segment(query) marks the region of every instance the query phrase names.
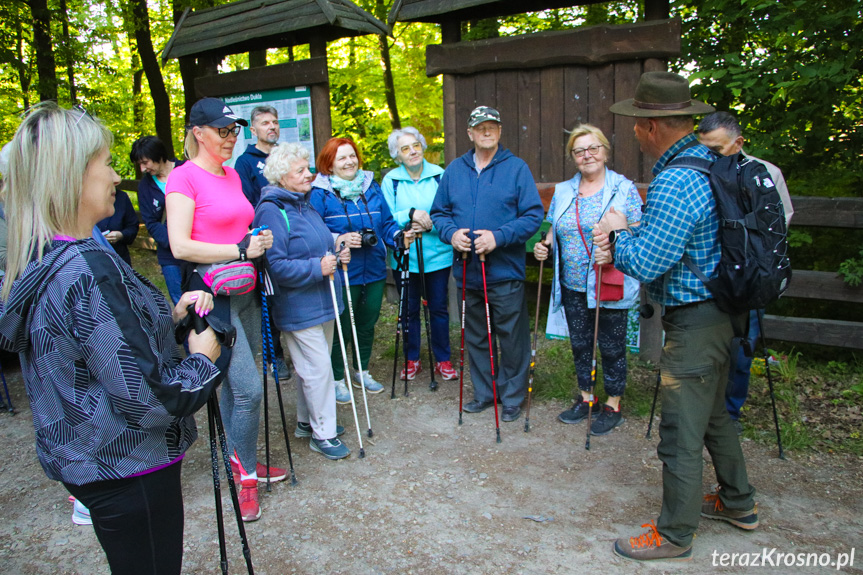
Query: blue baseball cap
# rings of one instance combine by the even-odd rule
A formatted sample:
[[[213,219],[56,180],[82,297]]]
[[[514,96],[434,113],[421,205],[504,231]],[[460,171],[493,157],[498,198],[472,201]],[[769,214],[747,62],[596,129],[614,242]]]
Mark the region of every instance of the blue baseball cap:
[[[216,128],[221,128],[226,127],[233,123],[236,123],[242,126],[248,126],[248,122],[244,119],[236,115],[226,103],[217,98],[202,98],[195,103],[192,108],[189,115],[189,126],[210,126]]]

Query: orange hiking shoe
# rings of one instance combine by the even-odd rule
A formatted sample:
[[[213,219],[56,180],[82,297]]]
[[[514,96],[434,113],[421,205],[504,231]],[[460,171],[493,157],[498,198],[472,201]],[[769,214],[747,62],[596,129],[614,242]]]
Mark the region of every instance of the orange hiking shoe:
[[[637,537],[621,538],[614,543],[614,553],[624,558],[636,561],[651,561],[655,560],[678,561],[690,561],[692,553],[692,546],[682,547],[675,545],[661,536],[656,527],[655,521],[643,524],[641,528],[648,528],[647,532]]]
[[[719,489],[713,493],[709,493],[704,496],[701,510],[701,515],[706,518],[725,521],[739,528],[746,530],[755,530],[759,525],[759,521],[757,511],[757,503],[752,509],[741,511],[733,510],[725,508],[719,496]]]
[[[258,496],[258,482],[254,479],[241,481],[242,488],[238,495],[239,504],[242,520],[245,522],[250,522],[258,520],[261,516],[261,511]]]

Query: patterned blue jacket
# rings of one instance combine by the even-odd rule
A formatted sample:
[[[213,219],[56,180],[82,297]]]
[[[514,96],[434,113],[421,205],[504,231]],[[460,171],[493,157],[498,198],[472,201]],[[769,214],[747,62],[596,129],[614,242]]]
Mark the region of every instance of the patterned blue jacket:
[[[18,353],[35,426],[37,455],[49,478],[77,485],[126,477],[170,462],[184,453],[198,435],[192,414],[206,402],[219,372],[208,358],[196,353],[180,361],[170,309],[162,293],[114,254],[90,239],[73,242],[55,242],[40,261],[31,262],[14,284],[6,302],[0,301],[0,347]]]

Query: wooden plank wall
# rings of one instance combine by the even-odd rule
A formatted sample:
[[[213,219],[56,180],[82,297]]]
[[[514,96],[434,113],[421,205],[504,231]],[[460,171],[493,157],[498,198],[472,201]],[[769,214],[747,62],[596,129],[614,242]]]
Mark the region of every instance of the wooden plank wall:
[[[588,122],[601,128],[612,145],[609,167],[623,174],[634,181],[649,182],[652,160],[646,165],[633,134],[634,119],[612,115],[607,108],[616,101],[632,97],[641,72],[656,68],[655,60],[631,60],[592,66],[557,66],[540,69],[490,71],[465,75],[445,75],[445,125],[454,127],[447,135],[445,157],[447,163],[468,151],[471,146],[467,133],[467,119],[471,110],[480,105],[487,105],[500,110],[502,121],[501,143],[528,164],[536,182],[558,182],[571,178],[575,173],[575,164],[564,155],[568,132],[579,123]]]

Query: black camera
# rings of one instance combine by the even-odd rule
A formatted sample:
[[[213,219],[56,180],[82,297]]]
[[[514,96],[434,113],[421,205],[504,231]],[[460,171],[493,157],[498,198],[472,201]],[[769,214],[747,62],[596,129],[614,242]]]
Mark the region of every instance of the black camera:
[[[379,241],[378,237],[374,229],[370,228],[364,228],[359,231],[361,238],[362,246],[367,247],[373,247],[377,245]]]

